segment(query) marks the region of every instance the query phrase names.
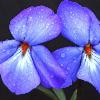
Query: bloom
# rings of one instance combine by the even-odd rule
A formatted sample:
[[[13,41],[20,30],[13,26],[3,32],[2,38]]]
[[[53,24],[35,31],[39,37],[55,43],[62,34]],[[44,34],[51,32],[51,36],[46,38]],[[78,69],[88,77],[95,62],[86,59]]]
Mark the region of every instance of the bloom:
[[[57,50],[53,52],[53,54],[62,68],[66,70],[69,74],[72,81],[74,81],[78,78],[88,82],[91,83],[100,93],[100,27],[98,19],[96,17],[92,11],[85,7],[83,7],[80,5],[74,2],[68,1],[64,0],[66,1],[61,2],[61,3],[58,8],[58,14],[60,17],[62,21],[63,26],[62,31],[62,35],[74,43],[78,45],[77,47],[65,47]]]
[[[66,78],[67,78],[66,74],[59,66],[56,62],[54,58],[51,54],[49,50],[45,47],[39,44],[50,40],[58,36],[61,30],[61,23],[59,18],[52,10],[47,7],[43,6],[38,6],[36,7],[30,7],[26,9],[19,13],[16,17],[11,20],[9,27],[11,33],[15,39],[16,40],[8,40],[1,42],[0,43],[0,55],[1,53],[0,60],[0,72],[3,83],[9,88],[9,90],[17,94],[24,94],[31,91],[31,90],[35,88],[40,84],[48,88],[52,87],[55,88],[62,88],[66,86],[67,85],[71,84],[71,79],[68,84],[67,82],[66,84]]]

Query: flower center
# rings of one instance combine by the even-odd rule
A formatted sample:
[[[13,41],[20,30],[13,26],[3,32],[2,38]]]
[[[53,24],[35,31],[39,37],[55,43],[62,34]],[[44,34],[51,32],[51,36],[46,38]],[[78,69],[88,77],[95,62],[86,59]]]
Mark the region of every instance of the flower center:
[[[92,48],[91,44],[87,44],[84,49],[87,56],[90,57],[91,57]]]
[[[29,47],[28,43],[25,42],[21,44],[22,54],[24,55]]]

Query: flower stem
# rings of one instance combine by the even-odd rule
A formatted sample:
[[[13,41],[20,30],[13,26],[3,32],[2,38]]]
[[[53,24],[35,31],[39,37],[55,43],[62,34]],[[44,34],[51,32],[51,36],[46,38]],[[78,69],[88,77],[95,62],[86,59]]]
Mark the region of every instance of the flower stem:
[[[71,100],[77,100],[77,89],[76,89],[73,94],[71,98]]]
[[[58,98],[58,100],[67,100],[65,95],[63,89],[52,89],[55,94]]]
[[[39,90],[49,97],[53,100],[59,100],[55,94],[50,90],[41,86],[38,86],[37,89]]]

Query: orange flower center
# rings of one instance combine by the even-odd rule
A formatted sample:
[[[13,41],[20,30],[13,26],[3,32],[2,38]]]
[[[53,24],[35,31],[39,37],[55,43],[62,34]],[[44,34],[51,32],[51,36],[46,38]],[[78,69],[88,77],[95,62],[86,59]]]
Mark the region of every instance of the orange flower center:
[[[90,57],[91,55],[92,50],[92,46],[89,44],[87,44],[84,49],[87,56]]]
[[[23,55],[24,55],[29,47],[28,43],[25,43],[25,42],[21,44],[22,51]]]

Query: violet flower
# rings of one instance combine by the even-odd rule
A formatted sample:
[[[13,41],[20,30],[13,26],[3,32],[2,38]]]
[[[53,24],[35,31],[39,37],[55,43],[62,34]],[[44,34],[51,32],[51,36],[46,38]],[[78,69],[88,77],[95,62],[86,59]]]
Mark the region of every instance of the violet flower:
[[[98,19],[96,17],[92,11],[85,7],[83,7],[77,3],[66,0],[62,2],[61,3],[58,8],[58,14],[60,17],[62,21],[63,26],[62,31],[62,35],[66,38],[73,42],[74,43],[78,45],[77,47],[65,47],[57,50],[53,52],[54,55],[58,62],[64,70],[69,73],[70,77],[73,80],[71,81],[75,81],[77,78],[88,82],[91,84],[100,92],[100,27]]]
[[[7,86],[10,91],[15,93],[18,94],[24,94],[29,92],[40,84],[48,88],[52,87],[53,88],[62,88],[72,83],[70,79],[69,83],[66,82],[67,77],[66,74],[59,66],[56,62],[56,61],[51,54],[47,48],[41,45],[38,44],[45,42],[46,42],[58,36],[61,30],[61,23],[59,17],[50,9],[44,6],[38,6],[36,7],[30,7],[26,9],[19,13],[16,17],[12,19],[9,26],[11,33],[15,39],[16,40],[8,40],[1,42],[0,43],[0,72],[3,83]]]

